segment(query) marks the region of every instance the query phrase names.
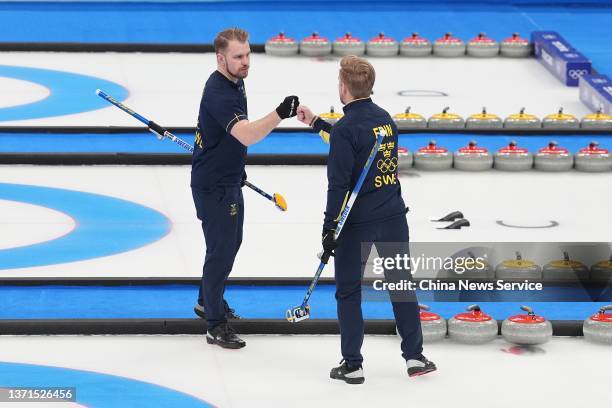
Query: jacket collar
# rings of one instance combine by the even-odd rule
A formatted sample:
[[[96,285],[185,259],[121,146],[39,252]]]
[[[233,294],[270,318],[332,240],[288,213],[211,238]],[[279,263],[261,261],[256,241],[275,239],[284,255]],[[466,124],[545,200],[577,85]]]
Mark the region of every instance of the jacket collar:
[[[373,102],[372,101],[370,97],[366,97],[368,98],[359,98],[352,101],[347,104],[343,107],[343,110],[345,114],[356,107],[359,106],[369,103]]]

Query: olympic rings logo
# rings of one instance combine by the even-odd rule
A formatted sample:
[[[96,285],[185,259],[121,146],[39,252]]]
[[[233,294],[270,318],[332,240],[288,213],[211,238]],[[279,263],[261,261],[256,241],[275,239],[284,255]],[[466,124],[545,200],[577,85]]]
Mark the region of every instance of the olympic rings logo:
[[[393,173],[397,170],[398,166],[398,161],[397,157],[392,157],[394,158],[386,159],[382,159],[378,160],[377,165],[378,170],[379,170],[383,173]]]
[[[569,70],[568,73],[569,77],[573,79],[578,79],[578,78],[588,74],[588,71],[586,70]]]

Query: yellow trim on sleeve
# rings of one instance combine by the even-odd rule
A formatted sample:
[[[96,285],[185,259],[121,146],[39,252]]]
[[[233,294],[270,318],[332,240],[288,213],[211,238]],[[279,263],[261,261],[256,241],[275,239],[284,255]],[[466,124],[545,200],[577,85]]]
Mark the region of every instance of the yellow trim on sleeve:
[[[339,222],[340,219],[346,205],[348,201],[350,193],[350,191],[347,191],[346,195],[340,210],[338,216],[334,221],[335,222]]]

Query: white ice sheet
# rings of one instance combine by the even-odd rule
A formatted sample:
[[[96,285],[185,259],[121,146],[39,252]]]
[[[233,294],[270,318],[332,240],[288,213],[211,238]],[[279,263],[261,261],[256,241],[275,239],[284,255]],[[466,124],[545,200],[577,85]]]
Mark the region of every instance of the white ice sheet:
[[[205,344],[203,336],[87,336],[3,337],[0,352],[0,361],[59,366],[127,377],[160,385],[193,395],[220,407],[311,407],[322,406],[370,407],[396,407],[400,406],[476,408],[554,407],[563,408],[604,406],[609,400],[609,368],[612,364],[612,355],[608,347],[589,344],[581,338],[555,338],[550,342],[521,355],[504,352],[513,347],[501,339],[479,346],[458,345],[448,340],[425,346],[425,353],[439,368],[438,372],[411,379],[407,377],[405,364],[400,355],[399,338],[394,336],[366,336],[363,348],[365,383],[356,387],[329,379],[329,370],[339,362],[339,336],[258,336],[244,336],[248,346],[240,350],[225,350]]]
[[[428,117],[448,106],[455,112],[465,117],[480,112],[483,106],[502,117],[518,112],[521,106],[540,117],[556,112],[561,105],[567,112],[581,117],[588,112],[579,100],[577,88],[565,87],[534,59],[509,59],[503,58],[483,59],[467,58],[447,59],[430,57],[417,59],[397,58],[370,58],[377,71],[373,100],[392,114],[403,112],[408,104],[416,112]],[[125,103],[141,114],[165,126],[195,126],[202,89],[207,78],[216,67],[214,54],[64,53],[0,53],[1,64],[62,70],[95,76],[116,82],[129,90],[129,96]],[[256,119],[272,111],[286,95],[297,94],[304,105],[308,105],[316,112],[326,112],[332,104],[339,110],[341,106],[337,95],[338,58],[317,59],[300,57],[282,58],[253,53],[250,74],[246,81],[250,119]],[[138,126],[139,122],[109,104],[108,108],[79,114],[30,120],[0,122],[1,125],[72,126]],[[19,87],[0,93],[0,106],[10,105],[25,91]],[[295,118],[282,122],[281,126],[302,126]],[[95,98],[94,89],[83,89],[78,91]],[[421,96],[399,96],[400,91],[413,91],[408,94]],[[439,96],[440,92],[448,96]]]
[[[612,198],[612,174],[586,174],[572,171],[562,175],[533,172],[512,174],[493,171],[472,174],[453,171],[438,173],[414,171],[400,176],[404,199],[411,209],[408,218],[412,242],[611,242],[612,213],[608,210]],[[139,249],[113,256],[60,265],[3,271],[2,276],[53,277],[175,277],[200,276],[205,248],[200,225],[195,216],[189,185],[189,166],[87,166],[80,167],[41,166],[0,166],[0,182],[21,183],[72,189],[108,195],[129,200],[154,208],[169,217],[173,224],[171,233],[159,241]],[[326,195],[326,175],[324,166],[249,166],[247,170],[251,181],[269,192],[280,192],[288,200],[289,211],[281,213],[268,201],[248,189],[244,189],[246,211],[243,242],[231,276],[236,277],[311,277],[317,265],[316,253],[320,250],[320,238]],[[459,230],[438,230],[439,225],[428,221],[460,209],[473,226]],[[496,223],[497,219],[513,225],[528,226],[548,225],[551,219],[560,224],[554,228],[532,229],[502,227]],[[333,276],[333,266],[329,266],[322,276]],[[15,240],[22,242],[25,238],[15,233]]]

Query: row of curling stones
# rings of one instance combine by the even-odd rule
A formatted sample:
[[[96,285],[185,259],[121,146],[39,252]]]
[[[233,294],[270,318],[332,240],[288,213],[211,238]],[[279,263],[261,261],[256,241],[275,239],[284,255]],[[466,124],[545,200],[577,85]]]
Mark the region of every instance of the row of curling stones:
[[[591,342],[612,345],[612,313],[606,313],[612,310],[612,305],[606,305],[593,315],[583,321],[583,334],[585,339]]]
[[[408,170],[414,165],[415,169],[430,171],[441,171],[453,168],[464,171],[485,171],[493,168],[505,171],[525,171],[533,168],[543,171],[567,171],[573,168],[580,171],[589,172],[603,172],[612,170],[612,157],[607,149],[600,148],[597,142],[593,141],[589,145],[573,155],[567,149],[558,146],[556,142],[552,141],[545,147],[541,148],[535,155],[524,148],[518,146],[517,142],[512,141],[506,146],[500,149],[493,155],[486,148],[478,146],[476,141],[472,140],[466,147],[461,148],[453,154],[446,148],[437,145],[436,140],[431,140],[426,147],[420,148],[413,154],[405,148],[401,147],[398,152],[400,170]]]
[[[321,36],[316,32],[299,42],[282,33],[268,40],[265,44],[266,53],[277,56],[290,56],[300,54],[311,57],[322,57],[333,53],[340,56],[351,55],[370,55],[376,57],[390,57],[398,55],[409,57],[425,57],[433,54],[442,57],[458,57],[466,55],[477,57],[494,57],[500,54],[507,57],[528,57],[532,52],[532,47],[528,40],[515,33],[511,37],[504,39],[501,43],[489,37],[484,33],[480,33],[467,43],[449,33],[433,42],[415,33],[400,42],[382,33],[366,42],[348,33],[332,42],[327,38]]]
[[[481,112],[472,115],[465,120],[459,115],[451,112],[449,107],[444,108],[441,113],[434,114],[428,119],[417,113],[412,112],[409,106],[404,112],[394,115],[393,119],[400,130],[428,128],[439,129],[498,129],[502,128],[517,129],[539,129],[570,130],[579,128],[593,130],[612,130],[612,115],[604,114],[601,110],[587,115],[581,120],[570,114],[564,113],[562,107],[555,113],[548,115],[541,120],[534,115],[525,112],[525,107],[516,114],[512,114],[503,120],[497,115],[488,112],[484,107]]]
[[[449,338],[458,342],[468,344],[484,344],[497,338],[498,332],[498,322],[487,314],[477,305],[472,305],[467,308],[467,312],[457,314],[448,321],[448,330]],[[505,340],[511,343],[522,345],[533,345],[547,343],[552,337],[552,324],[542,316],[537,316],[530,307],[521,305],[521,309],[528,313],[509,317],[503,321],[501,332]]]
[[[449,338],[458,342],[468,344],[484,344],[497,338],[498,332],[498,323],[491,316],[483,312],[478,305],[472,305],[467,308],[467,313],[459,313],[447,321],[438,314],[431,312],[429,306],[419,304],[421,325],[424,342],[428,343],[443,340],[448,332]],[[543,344],[551,340],[553,333],[552,324],[545,317],[536,315],[531,307],[521,305],[520,309],[528,313],[511,316],[502,322],[501,332],[504,339],[509,342],[520,345],[534,345]],[[586,341],[612,345],[612,312],[612,305],[607,305],[583,321],[583,333]]]
[[[496,266],[494,273],[494,279],[499,279],[507,281],[521,281],[525,280],[536,281],[558,281],[573,282],[583,281],[612,282],[612,256],[607,260],[603,260],[596,263],[589,268],[583,263],[579,261],[571,259],[567,251],[564,254],[564,259],[550,260],[543,268],[531,260],[523,259],[521,253],[517,251],[515,259],[508,259],[501,262]],[[485,268],[481,273],[481,277],[487,279],[493,279],[493,276],[489,276]],[[464,274],[465,278],[470,276]]]

